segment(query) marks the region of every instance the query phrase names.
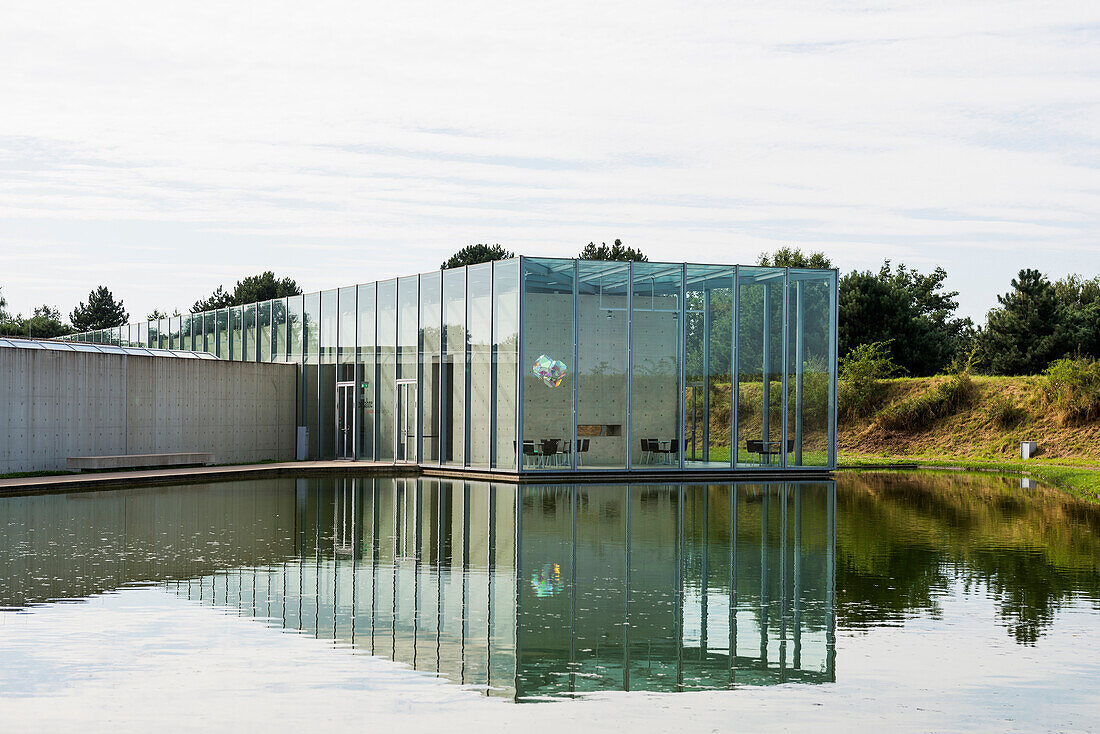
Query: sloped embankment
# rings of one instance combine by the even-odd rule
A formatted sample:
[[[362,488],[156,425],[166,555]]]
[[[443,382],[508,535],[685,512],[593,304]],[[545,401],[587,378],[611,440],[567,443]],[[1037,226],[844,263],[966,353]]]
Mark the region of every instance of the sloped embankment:
[[[929,378],[907,378],[888,380],[883,403],[873,417],[840,422],[838,438],[838,452],[843,455],[943,456],[992,460],[1019,459],[1019,443],[1026,440],[1038,442],[1042,458],[1100,462],[1100,420],[1065,423],[1060,414],[1044,405],[1041,395],[1041,377],[995,377],[973,376],[966,396],[935,417],[917,416],[914,409],[934,402],[935,396],[949,391],[948,382],[957,378],[940,376]]]

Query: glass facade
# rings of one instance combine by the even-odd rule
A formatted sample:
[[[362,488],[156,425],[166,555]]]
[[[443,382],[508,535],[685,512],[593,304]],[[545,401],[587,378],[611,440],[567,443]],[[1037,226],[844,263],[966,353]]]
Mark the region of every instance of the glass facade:
[[[299,365],[298,423],[306,438],[303,458],[348,458],[516,473],[717,471],[818,470],[835,468],[837,299],[837,271],[672,263],[612,262],[523,257],[147,322],[71,336],[70,340],[207,351],[224,360],[290,361]]]

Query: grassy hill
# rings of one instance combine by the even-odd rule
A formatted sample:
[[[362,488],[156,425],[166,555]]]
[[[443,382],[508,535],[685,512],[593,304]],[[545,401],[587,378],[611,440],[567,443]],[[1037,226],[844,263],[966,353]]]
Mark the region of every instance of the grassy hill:
[[[907,409],[944,386],[952,377],[929,377],[885,380],[885,398],[880,409],[872,417],[840,421],[837,452],[842,456],[947,457],[999,461],[1019,459],[1019,442],[1027,440],[1038,442],[1041,460],[1058,460],[1062,463],[1100,466],[1100,420],[1066,422],[1060,413],[1043,404],[1040,377],[998,377],[972,376],[970,394],[950,414],[929,420],[904,421]]]

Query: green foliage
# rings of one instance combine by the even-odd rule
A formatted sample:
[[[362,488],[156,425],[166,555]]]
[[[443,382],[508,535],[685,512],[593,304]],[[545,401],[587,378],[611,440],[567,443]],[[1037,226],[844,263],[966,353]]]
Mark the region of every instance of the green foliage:
[[[0,313],[0,335],[17,336],[46,339],[54,338],[72,333],[73,329],[67,324],[63,322],[59,309],[44,304],[34,309],[32,316],[24,318],[21,314],[13,314]]]
[[[996,374],[1014,375],[1039,373],[1053,360],[1066,355],[1068,345],[1063,320],[1064,313],[1059,304],[1056,289],[1042,273],[1034,269],[1022,269],[1011,282],[1012,290],[1006,294],[998,296],[999,307],[990,311],[982,338],[983,350],[987,356],[990,370]]]
[[[927,275],[900,265],[895,271],[887,259],[877,274],[870,271],[852,271],[841,278],[839,284],[839,353],[845,354],[860,344],[890,341],[893,360],[913,376],[927,376],[943,371],[966,342],[973,329],[970,319],[955,319],[958,292],[943,290],[947,272],[939,266]]]
[[[70,321],[77,332],[112,328],[126,323],[129,316],[121,300],[116,302],[112,293],[104,285],[90,292],[87,303],[79,302],[70,315]]]
[[[793,248],[784,245],[770,255],[762,252],[758,258],[758,264],[762,266],[779,267],[826,269],[832,268],[832,262],[825,253],[819,252],[804,253],[800,248]]]
[[[839,383],[838,410],[842,418],[850,420],[870,415],[877,409],[886,395],[884,380],[897,374],[902,369],[893,362],[890,352],[890,342],[872,342],[854,346],[839,362]]]
[[[1057,360],[1048,366],[1043,375],[1042,388],[1044,403],[1058,412],[1064,424],[1085,423],[1100,418],[1100,360],[1087,358]]]
[[[904,431],[916,431],[925,430],[939,420],[955,414],[972,403],[976,393],[976,387],[968,373],[963,372],[950,376],[930,389],[917,395],[884,407],[875,416],[875,422],[878,426],[887,430]]]
[[[219,285],[212,295],[208,298],[196,301],[192,307],[191,312],[196,313],[224,308],[235,305],[235,302],[233,294],[226,292],[223,287]]]
[[[1003,430],[1009,430],[1023,422],[1028,413],[1025,408],[1001,394],[994,394],[989,400],[986,407],[986,413],[992,423]]]
[[[208,298],[196,301],[191,308],[192,313],[207,311],[254,303],[301,294],[303,292],[294,279],[287,277],[278,280],[272,271],[266,271],[261,274],[247,277],[238,281],[232,293],[219,286]],[[156,318],[151,314],[150,319]]]
[[[266,271],[261,274],[247,277],[238,281],[233,293],[234,305],[242,305],[302,294],[302,290],[293,278],[287,277],[278,280],[272,271]]]
[[[588,243],[578,255],[578,259],[589,260],[614,261],[625,261],[648,262],[648,257],[639,250],[631,247],[625,247],[620,239],[615,239],[611,247],[604,243],[597,245],[593,242]]]
[[[500,245],[475,244],[464,247],[453,255],[441,265],[441,269],[449,269],[506,259],[515,257],[515,253],[504,248]]]

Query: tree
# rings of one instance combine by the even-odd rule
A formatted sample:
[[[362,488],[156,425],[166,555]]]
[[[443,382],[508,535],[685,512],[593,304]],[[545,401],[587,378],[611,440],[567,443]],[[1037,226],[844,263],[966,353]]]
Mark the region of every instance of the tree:
[[[1069,345],[1065,325],[1066,309],[1060,306],[1056,288],[1042,273],[1034,269],[1022,269],[1011,282],[1012,291],[997,297],[1000,306],[989,311],[982,338],[984,355],[992,372],[1005,375],[1035,374],[1042,371],[1052,361],[1067,354]]]
[[[58,308],[44,304],[35,308],[32,316],[24,320],[23,325],[25,334],[31,338],[41,338],[48,339],[73,333],[73,329],[62,321],[62,316]]]
[[[195,313],[214,310],[235,305],[235,302],[233,294],[226,292],[223,287],[219,285],[212,295],[205,299],[196,301],[191,308],[191,312]]]
[[[261,274],[244,278],[238,281],[233,293],[234,305],[242,305],[302,294],[302,291],[294,279],[287,277],[278,280],[272,271],[266,271]]]
[[[588,260],[648,262],[648,257],[639,250],[624,246],[620,239],[615,239],[610,248],[605,242],[597,246],[593,241],[587,244],[577,256],[581,259]]]
[[[758,264],[762,266],[779,267],[828,269],[833,267],[830,259],[822,252],[805,253],[799,248],[791,248],[786,245],[778,249],[771,255],[762,252],[758,259]]]
[[[893,361],[914,376],[932,375],[944,370],[958,354],[973,328],[971,320],[953,318],[958,307],[957,292],[944,290],[945,270],[939,266],[927,275],[900,265],[895,271],[887,259],[877,274],[870,271],[853,271],[844,275],[839,281],[839,354],[847,354],[858,345],[876,342],[889,342]]]
[[[1070,275],[1054,283],[1055,294],[1061,313],[1060,321],[1065,332],[1066,341],[1083,356],[1100,357],[1100,276],[1089,279],[1085,279],[1078,275]]]
[[[441,265],[441,269],[449,269],[515,257],[515,253],[504,248],[500,245],[475,244],[464,247],[453,255]]]
[[[111,292],[104,285],[90,292],[87,304],[80,301],[70,314],[70,320],[76,331],[81,332],[99,329],[112,328],[126,323],[129,316],[121,300],[116,302]]]

